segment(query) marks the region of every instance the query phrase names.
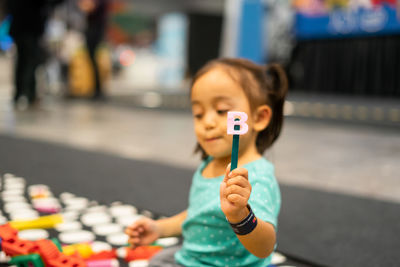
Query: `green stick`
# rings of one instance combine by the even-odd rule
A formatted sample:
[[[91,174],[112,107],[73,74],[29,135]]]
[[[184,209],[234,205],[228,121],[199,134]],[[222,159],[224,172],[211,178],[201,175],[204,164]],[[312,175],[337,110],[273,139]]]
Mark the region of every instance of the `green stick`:
[[[238,161],[239,145],[239,135],[234,134],[233,137],[232,147],[231,162],[231,166],[230,171],[231,171],[237,168]],[[240,125],[235,125],[234,128],[234,130],[240,130]],[[235,119],[235,121],[239,120],[240,119]]]

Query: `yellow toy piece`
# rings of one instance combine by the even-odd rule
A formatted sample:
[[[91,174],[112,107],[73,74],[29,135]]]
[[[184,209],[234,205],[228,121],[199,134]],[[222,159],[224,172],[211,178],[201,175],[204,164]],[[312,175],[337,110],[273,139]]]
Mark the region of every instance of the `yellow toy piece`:
[[[76,244],[65,246],[62,247],[63,251],[64,254],[68,256],[73,255],[77,253],[84,259],[86,259],[93,255],[93,251],[90,245],[86,243],[79,243],[81,244]]]
[[[50,228],[54,228],[54,226],[63,222],[63,217],[59,214],[53,214],[55,215],[44,216],[31,220],[19,220],[11,221],[10,224],[12,227],[18,230],[33,229],[39,228],[41,229]]]

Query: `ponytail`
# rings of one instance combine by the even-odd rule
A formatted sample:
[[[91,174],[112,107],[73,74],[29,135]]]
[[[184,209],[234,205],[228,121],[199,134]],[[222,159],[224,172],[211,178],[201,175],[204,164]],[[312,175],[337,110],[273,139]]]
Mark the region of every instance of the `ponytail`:
[[[257,138],[256,143],[257,148],[259,153],[262,153],[268,148],[276,141],[280,134],[283,125],[284,115],[284,104],[288,89],[288,79],[286,74],[283,68],[278,64],[274,63],[266,66],[265,71],[267,78],[267,103],[270,107],[272,111],[272,116],[269,124],[267,128],[260,132]]]
[[[267,76],[271,81],[271,89],[269,93],[276,95],[277,98],[281,99],[285,99],[288,89],[288,79],[286,74],[284,70],[279,64],[274,63],[266,65],[266,70]]]

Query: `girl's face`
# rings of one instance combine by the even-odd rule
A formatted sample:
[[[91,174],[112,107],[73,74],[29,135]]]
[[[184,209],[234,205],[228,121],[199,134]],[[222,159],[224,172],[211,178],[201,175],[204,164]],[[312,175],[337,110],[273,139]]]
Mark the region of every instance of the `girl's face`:
[[[242,88],[221,68],[215,67],[200,77],[193,85],[191,95],[192,111],[194,118],[194,127],[196,136],[198,142],[207,154],[215,158],[226,158],[230,157],[232,148],[232,136],[227,134],[227,111],[239,111],[244,112],[249,116],[247,123],[249,127],[249,131],[240,137],[239,147],[239,151],[243,152],[251,145],[255,145],[255,134],[252,128],[253,122],[249,102]]]

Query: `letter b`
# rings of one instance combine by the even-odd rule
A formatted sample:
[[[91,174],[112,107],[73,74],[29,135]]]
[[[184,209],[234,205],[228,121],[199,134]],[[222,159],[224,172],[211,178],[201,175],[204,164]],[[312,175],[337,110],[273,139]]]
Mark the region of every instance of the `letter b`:
[[[248,132],[248,126],[246,122],[248,118],[247,114],[243,112],[233,111],[229,111],[227,117],[227,134],[234,135],[242,135]],[[239,130],[235,130],[235,125],[239,125],[240,129]],[[238,120],[234,120],[238,118],[240,119]]]

